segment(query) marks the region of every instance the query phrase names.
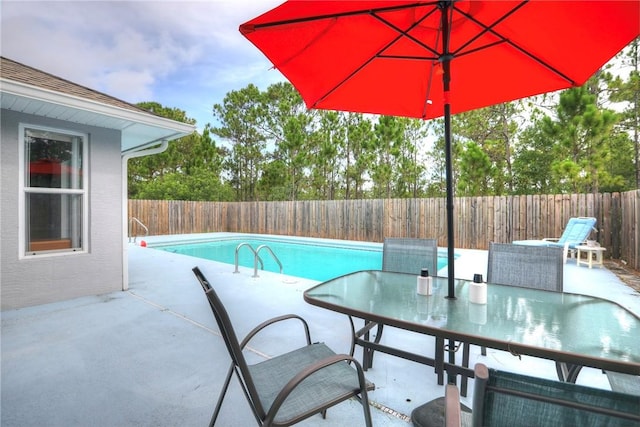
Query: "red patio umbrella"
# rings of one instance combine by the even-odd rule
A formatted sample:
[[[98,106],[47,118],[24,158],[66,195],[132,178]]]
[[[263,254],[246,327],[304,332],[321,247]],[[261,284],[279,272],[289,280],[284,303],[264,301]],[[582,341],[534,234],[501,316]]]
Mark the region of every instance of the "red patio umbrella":
[[[314,108],[430,119],[444,115],[446,158],[449,297],[454,298],[454,272],[453,199],[450,115],[474,109],[560,89],[582,85],[599,68],[640,34],[640,4],[639,0],[527,1],[466,0],[418,1],[332,1],[291,0],[241,25],[240,32],[265,54],[273,64],[299,91],[308,108]]]

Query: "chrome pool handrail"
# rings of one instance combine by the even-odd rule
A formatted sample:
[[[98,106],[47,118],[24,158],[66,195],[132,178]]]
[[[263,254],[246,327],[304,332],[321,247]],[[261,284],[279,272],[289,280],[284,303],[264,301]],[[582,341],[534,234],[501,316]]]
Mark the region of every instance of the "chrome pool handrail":
[[[257,262],[259,261],[262,269],[264,269],[264,265],[262,260],[259,256],[256,250],[252,247],[252,245],[247,242],[243,242],[238,245],[235,250],[235,269],[234,274],[239,272],[239,256],[238,254],[241,247],[246,246],[253,252],[254,256],[254,277],[257,277],[257,273],[255,272],[257,269]]]
[[[278,258],[269,246],[265,244],[263,244],[258,247],[255,252],[254,271],[254,276],[252,277],[259,277],[257,273],[257,261],[260,260],[259,256],[259,252],[263,249],[265,249],[269,251],[269,252],[280,267],[280,273],[281,275],[283,271],[283,267],[282,264]]]
[[[128,240],[131,244],[133,225],[134,222],[141,226],[144,229],[145,233],[144,237],[148,236],[149,232],[148,227],[144,224],[137,218],[132,216],[129,220],[128,235]],[[137,234],[133,235],[133,243],[135,243],[137,238]]]

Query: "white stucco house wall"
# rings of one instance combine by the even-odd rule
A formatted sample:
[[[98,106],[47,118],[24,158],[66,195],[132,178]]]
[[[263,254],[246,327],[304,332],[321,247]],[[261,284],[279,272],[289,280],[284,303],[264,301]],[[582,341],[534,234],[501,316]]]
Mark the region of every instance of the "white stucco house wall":
[[[2,311],[90,295],[96,295],[128,289],[127,245],[127,159],[142,155],[150,155],[164,150],[170,141],[195,132],[194,126],[160,117],[128,103],[6,58],[0,58],[0,307]]]

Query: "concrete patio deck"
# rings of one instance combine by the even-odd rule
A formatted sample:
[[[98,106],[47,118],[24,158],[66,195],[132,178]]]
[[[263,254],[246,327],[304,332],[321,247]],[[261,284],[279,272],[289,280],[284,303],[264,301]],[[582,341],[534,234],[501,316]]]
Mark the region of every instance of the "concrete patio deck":
[[[337,352],[349,351],[349,325],[346,317],[305,303],[301,293],[317,282],[265,272],[252,279],[253,270],[240,268],[240,274],[233,274],[233,266],[147,248],[129,245],[130,287],[128,291],[2,312],[1,347],[1,426],[186,426],[207,425],[228,366],[229,359],[206,300],[190,269],[197,264],[215,286],[226,305],[240,337],[264,319],[284,313],[299,313],[309,321],[313,341],[324,341]],[[444,388],[438,385],[432,368],[378,353],[367,377],[376,384],[376,390],[370,393],[374,426],[408,426],[412,408],[444,394]],[[579,267],[571,259],[565,268],[565,291],[599,296],[612,300],[640,316],[640,294],[627,286],[607,269]],[[526,357],[519,359],[505,352],[488,350],[487,356],[480,356],[480,347],[472,346],[471,364],[481,361],[491,367],[555,378],[554,362]],[[256,425],[235,378],[224,404],[218,425],[234,427]],[[356,401],[349,401],[329,410],[326,421],[317,415],[299,425],[307,426],[333,426],[362,425],[361,407]],[[277,329],[277,336],[269,335],[252,342],[253,357],[275,354],[297,341],[293,331]],[[402,347],[433,355],[434,343],[432,338],[396,330],[385,333],[384,342],[402,342]],[[486,251],[464,251],[456,263],[456,271],[459,278],[486,271]],[[578,383],[609,389],[607,379],[599,370],[585,368],[579,376]],[[471,407],[472,392],[462,401]]]

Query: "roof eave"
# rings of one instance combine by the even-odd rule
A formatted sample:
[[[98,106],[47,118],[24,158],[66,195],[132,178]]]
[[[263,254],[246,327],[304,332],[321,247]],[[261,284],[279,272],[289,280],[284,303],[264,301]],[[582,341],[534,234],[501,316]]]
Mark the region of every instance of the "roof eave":
[[[75,96],[11,80],[0,78],[0,92],[20,97],[52,104],[71,109],[87,112],[121,121],[130,124],[120,127],[112,127],[123,132],[123,139],[125,138],[127,128],[132,125],[141,125],[147,128],[153,128],[153,134],[147,141],[138,141],[134,146],[146,145],[159,140],[173,140],[193,133],[196,129],[195,125],[180,122],[162,117],[143,111],[136,111],[114,106]],[[127,144],[122,140],[123,149]],[[131,145],[125,151],[129,150]]]

